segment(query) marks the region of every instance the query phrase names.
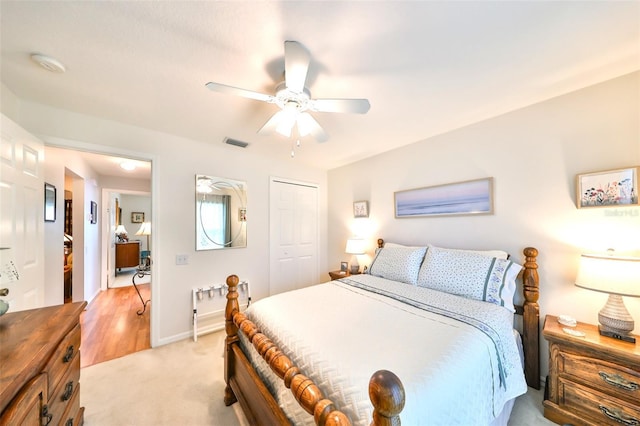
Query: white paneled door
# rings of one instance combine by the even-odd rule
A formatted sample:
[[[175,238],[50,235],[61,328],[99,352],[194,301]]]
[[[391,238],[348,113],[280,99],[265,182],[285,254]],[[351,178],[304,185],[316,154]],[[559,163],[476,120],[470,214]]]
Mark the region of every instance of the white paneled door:
[[[26,310],[43,306],[44,300],[44,160],[44,144],[5,116],[1,114],[0,137],[0,288],[9,288],[9,294],[2,299],[10,304],[10,311]]]
[[[318,271],[318,187],[310,184],[289,181],[282,179],[272,178],[270,184],[270,295],[309,286],[317,283]]]

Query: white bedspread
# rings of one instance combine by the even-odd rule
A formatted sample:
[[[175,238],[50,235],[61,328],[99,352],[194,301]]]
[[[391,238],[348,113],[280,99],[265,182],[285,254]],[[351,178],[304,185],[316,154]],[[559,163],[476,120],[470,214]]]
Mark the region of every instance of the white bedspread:
[[[512,329],[513,314],[501,307],[423,288],[399,283],[368,275],[358,275],[348,278],[277,295],[254,303],[247,311],[248,317],[276,343],[306,375],[313,379],[327,397],[357,425],[368,425],[371,421],[372,408],[368,395],[368,383],[372,373],[380,369],[391,370],[402,380],[406,394],[406,405],[400,416],[404,425],[487,425],[498,415],[506,401],[526,392],[527,387]],[[294,424],[313,424],[313,417],[302,410],[282,381],[270,373],[270,369],[255,351],[250,351],[249,358],[266,381],[282,407]],[[246,347],[247,341],[241,335],[241,342]]]

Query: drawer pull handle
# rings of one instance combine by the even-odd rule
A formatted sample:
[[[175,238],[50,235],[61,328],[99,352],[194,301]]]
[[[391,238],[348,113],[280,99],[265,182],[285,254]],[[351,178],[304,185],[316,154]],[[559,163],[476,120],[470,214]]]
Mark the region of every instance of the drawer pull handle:
[[[70,399],[73,393],[73,382],[71,381],[67,383],[65,387],[65,391],[62,396],[62,401],[66,401]]]
[[[629,426],[635,426],[640,425],[640,420],[633,417],[626,416],[618,409],[611,409],[602,405],[598,405],[603,414],[609,418],[619,423]]]
[[[67,350],[63,358],[63,363],[68,363],[73,357],[74,353],[74,349],[73,345],[70,345]]]
[[[46,426],[51,422],[53,415],[48,413],[48,405],[44,405],[42,408],[41,415],[41,422],[42,426]]]
[[[609,384],[616,387],[629,391],[637,391],[640,387],[638,383],[628,381],[628,380],[617,374],[610,375],[604,372],[599,372],[599,374],[604,381]]]

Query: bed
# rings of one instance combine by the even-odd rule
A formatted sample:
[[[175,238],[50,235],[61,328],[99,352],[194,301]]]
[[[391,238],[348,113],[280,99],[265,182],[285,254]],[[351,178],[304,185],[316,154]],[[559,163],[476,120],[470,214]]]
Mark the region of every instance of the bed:
[[[407,247],[378,240],[378,249],[367,274],[357,275],[269,297],[253,304],[243,313],[239,307],[237,288],[239,280],[234,274],[227,278],[225,377],[225,405],[238,401],[251,424],[381,425],[398,423],[400,418],[407,424],[462,424],[503,425],[507,423],[514,400],[530,386],[539,389],[539,283],[535,248],[525,248],[522,267],[503,252],[450,249],[432,246]],[[513,305],[516,276],[522,285],[523,305]],[[521,334],[514,331],[514,313],[522,315]]]

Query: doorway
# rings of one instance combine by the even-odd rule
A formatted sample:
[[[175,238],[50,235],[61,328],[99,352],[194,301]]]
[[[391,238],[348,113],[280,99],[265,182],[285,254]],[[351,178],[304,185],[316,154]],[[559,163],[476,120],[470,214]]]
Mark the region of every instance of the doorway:
[[[277,178],[271,178],[270,185],[270,295],[309,286],[318,283],[318,185]]]

